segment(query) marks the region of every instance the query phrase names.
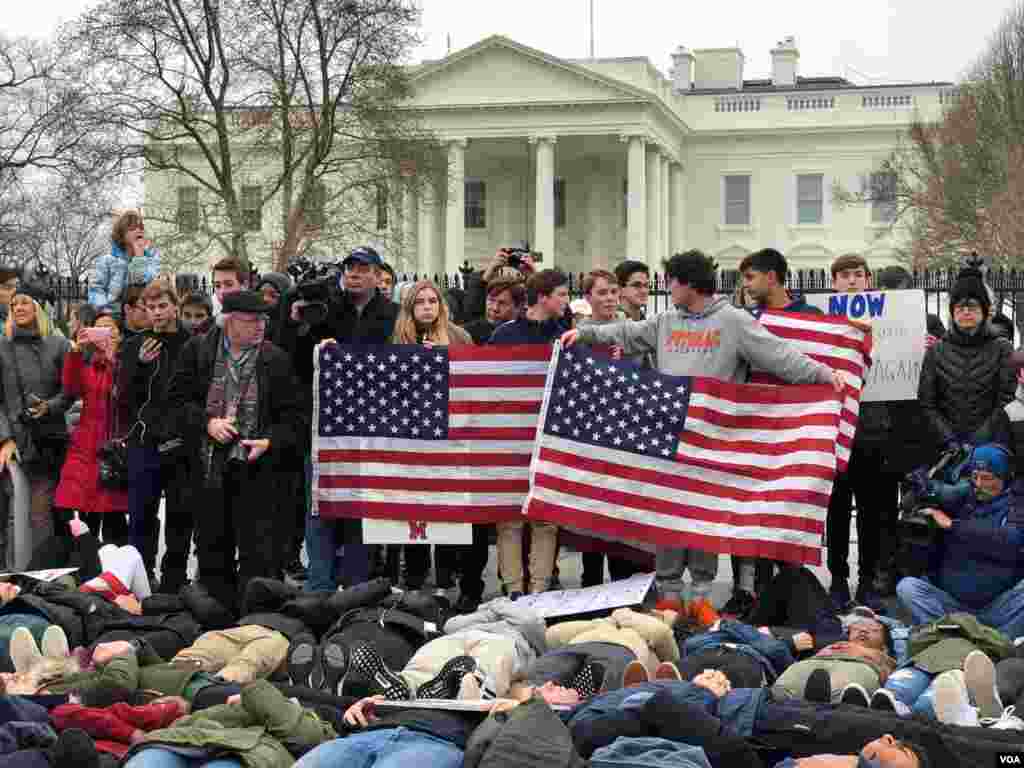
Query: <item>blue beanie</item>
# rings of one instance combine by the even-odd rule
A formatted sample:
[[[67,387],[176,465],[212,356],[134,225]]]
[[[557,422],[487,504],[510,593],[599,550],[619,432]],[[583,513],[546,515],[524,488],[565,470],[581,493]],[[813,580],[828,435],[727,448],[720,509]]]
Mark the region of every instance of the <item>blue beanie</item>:
[[[1004,480],[1009,477],[1011,468],[1010,454],[1006,448],[998,444],[990,443],[978,447],[974,450],[972,458],[973,469],[988,471]]]

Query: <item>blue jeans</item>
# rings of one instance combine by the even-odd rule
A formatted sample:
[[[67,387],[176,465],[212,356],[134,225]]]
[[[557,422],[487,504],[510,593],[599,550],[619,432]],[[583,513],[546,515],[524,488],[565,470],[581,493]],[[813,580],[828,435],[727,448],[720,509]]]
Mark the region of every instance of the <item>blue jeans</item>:
[[[305,465],[306,493],[306,516],[305,537],[307,553],[309,560],[308,579],[305,585],[305,591],[336,591],[340,579],[345,586],[352,586],[369,581],[369,547],[361,542],[361,520],[325,520],[312,514],[312,456],[307,456]],[[344,545],[344,559],[338,558],[339,534]]]
[[[401,727],[361,732],[321,744],[296,762],[294,768],[338,768],[344,766],[355,768],[405,768],[411,765],[428,766],[432,768],[463,768],[464,752],[452,743],[431,735]]]
[[[911,614],[915,625],[934,621],[949,613],[966,612],[976,617],[981,623],[999,630],[1013,640],[1024,635],[1024,582],[1019,583],[1011,589],[996,596],[992,602],[980,609],[967,607],[954,597],[936,586],[926,578],[905,577],[897,584],[897,594],[901,603]]]
[[[935,676],[913,666],[907,666],[893,672],[887,679],[884,688],[892,692],[896,699],[909,707],[913,713],[923,715],[932,719],[937,719],[934,711],[933,702],[934,689],[931,684]]]
[[[136,753],[124,764],[124,768],[197,768],[202,765],[208,768],[241,768],[242,764],[240,760],[233,757],[227,758],[223,757],[207,760],[203,758],[187,757],[174,751],[160,747],[148,747]]]

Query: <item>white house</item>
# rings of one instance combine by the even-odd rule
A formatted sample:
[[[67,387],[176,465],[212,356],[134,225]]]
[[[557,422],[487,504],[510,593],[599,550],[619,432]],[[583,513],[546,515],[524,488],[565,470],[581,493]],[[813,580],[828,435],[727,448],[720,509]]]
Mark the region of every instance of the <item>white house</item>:
[[[739,48],[676,50],[668,78],[645,57],[565,60],[495,35],[437,61],[424,62],[413,73],[414,96],[408,106],[447,146],[449,164],[445,187],[392,196],[390,216],[377,218],[396,237],[380,240],[385,257],[404,270],[453,272],[467,260],[477,266],[491,257],[497,248],[525,238],[543,257],[543,264],[578,272],[635,258],[656,265],[673,252],[693,246],[715,256],[723,267],[734,266],[747,252],[770,245],[784,252],[793,267],[822,267],[840,253],[861,252],[878,265],[892,261],[906,234],[890,224],[893,206],[882,199],[868,205],[840,206],[833,201],[833,185],[859,192],[874,168],[902,142],[912,118],[938,119],[953,89],[948,83],[863,87],[839,77],[800,77],[798,49],[791,37],[772,50],[771,79],[744,80],[744,55]]]

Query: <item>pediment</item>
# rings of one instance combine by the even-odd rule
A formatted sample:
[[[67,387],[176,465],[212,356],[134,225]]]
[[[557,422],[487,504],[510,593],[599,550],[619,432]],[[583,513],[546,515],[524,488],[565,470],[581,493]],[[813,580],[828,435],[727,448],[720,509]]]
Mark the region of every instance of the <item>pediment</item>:
[[[441,60],[423,66],[412,76],[413,94],[410,105],[424,107],[466,105],[486,106],[555,103],[580,103],[648,100],[651,96],[629,84],[595,72],[500,36],[493,36]]]

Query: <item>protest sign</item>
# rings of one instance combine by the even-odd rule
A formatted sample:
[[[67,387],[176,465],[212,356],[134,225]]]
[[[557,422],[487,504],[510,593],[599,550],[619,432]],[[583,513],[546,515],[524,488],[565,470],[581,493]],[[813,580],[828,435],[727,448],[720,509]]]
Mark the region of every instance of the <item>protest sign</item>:
[[[602,612],[622,607],[629,607],[642,604],[653,585],[655,574],[638,574],[628,579],[581,589],[551,591],[524,596],[517,601],[517,605],[529,607],[545,619],[564,616]]]
[[[917,398],[918,382],[925,350],[926,324],[925,296],[923,290],[900,290],[896,291],[844,294],[811,294],[804,296],[809,303],[818,307],[828,314],[845,316],[852,320],[870,324],[872,331],[871,365],[861,397],[861,402],[912,400]]]

